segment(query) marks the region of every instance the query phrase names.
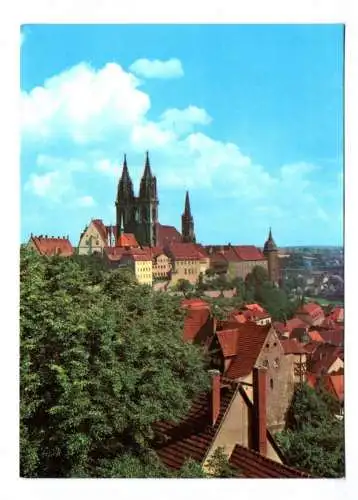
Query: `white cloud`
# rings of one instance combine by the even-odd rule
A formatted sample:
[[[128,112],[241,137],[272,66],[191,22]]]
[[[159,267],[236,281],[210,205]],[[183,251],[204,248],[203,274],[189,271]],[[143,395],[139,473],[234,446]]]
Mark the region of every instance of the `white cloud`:
[[[170,59],[165,61],[157,60],[159,59],[151,60],[142,58],[135,61],[129,68],[130,71],[142,77],[150,79],[151,78],[163,78],[161,79],[177,78],[183,76],[184,72],[182,66],[181,61],[175,58]]]
[[[192,131],[194,125],[206,125],[210,123],[212,119],[205,109],[199,108],[195,106],[190,106],[181,110],[176,108],[172,108],[167,110],[161,115],[160,120],[161,124],[164,128],[172,130],[179,135]]]
[[[252,201],[269,217],[293,217],[308,208],[309,216],[321,221],[325,220],[325,213],[318,200],[319,185],[311,179],[318,166],[305,162],[296,162],[270,171],[245,154],[237,144],[218,140],[196,129],[211,123],[212,119],[205,109],[190,105],[184,109],[168,108],[156,119],[148,117],[151,104],[150,95],[139,89],[140,81],[117,64],[111,63],[100,69],[93,69],[89,65],[82,63],[45,81],[43,85],[22,94],[22,131],[25,148],[39,152],[35,168],[27,182],[26,189],[37,196],[51,200],[78,200],[88,206],[93,198],[97,198],[98,185],[94,184],[91,192],[86,185],[86,196],[79,196],[79,187],[83,188],[82,183],[75,181],[81,172],[90,172],[106,182],[105,175],[112,181],[120,175],[123,151],[127,152],[129,168],[136,188],[139,173],[144,163],[144,151],[150,149],[153,169],[158,179],[159,188],[170,188],[213,189],[208,196],[222,197],[232,203],[239,200]],[[63,144],[63,151],[69,158],[62,157],[60,151]]]
[[[77,205],[83,207],[89,207],[97,205],[93,197],[89,195],[85,195],[87,196],[83,196],[77,199]]]

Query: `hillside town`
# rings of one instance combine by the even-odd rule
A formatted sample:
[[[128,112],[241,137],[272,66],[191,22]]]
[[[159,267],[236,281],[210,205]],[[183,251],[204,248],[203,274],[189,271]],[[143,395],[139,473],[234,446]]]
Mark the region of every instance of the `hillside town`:
[[[117,218],[115,225],[107,225],[101,218],[93,218],[83,229],[77,245],[72,245],[68,237],[54,237],[32,234],[25,247],[40,259],[62,258],[79,262],[96,261],[111,275],[130,272],[144,295],[148,293],[178,301],[183,318],[181,337],[185,345],[196,346],[208,360],[206,369],[210,377],[210,387],[194,397],[185,416],[178,419],[158,420],[154,425],[156,439],[152,447],[160,461],[168,470],[179,473],[189,460],[195,461],[206,474],[213,474],[213,460],[222,452],[233,477],[262,478],[307,478],[320,476],[318,470],[287,457],[278,436],[286,431],[288,414],[298,391],[305,387],[317,394],[328,394],[334,408],[333,419],[339,423],[344,418],[344,324],[342,255],[331,255],[326,267],[315,271],[314,259],[303,256],[299,264],[294,249],[278,249],[270,228],[262,247],[225,243],[221,245],[200,244],[196,237],[189,193],[185,193],[180,233],[174,226],[160,225],[157,182],[147,152],[138,196],[135,195],[126,156],[124,160],[115,203]],[[270,301],[275,296],[285,301],[274,307]],[[314,296],[327,297],[327,303],[321,306]],[[337,301],[330,303],[329,296],[334,296]]]

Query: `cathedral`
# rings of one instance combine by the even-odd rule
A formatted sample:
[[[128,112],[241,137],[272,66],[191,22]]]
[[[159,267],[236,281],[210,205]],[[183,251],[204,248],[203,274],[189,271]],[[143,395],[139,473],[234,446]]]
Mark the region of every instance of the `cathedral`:
[[[161,226],[158,219],[158,209],[159,203],[156,177],[152,174],[149,156],[147,151],[145,160],[144,171],[140,183],[138,196],[135,196],[133,185],[128,168],[126,154],[124,158],[122,174],[118,184],[117,196],[115,204],[116,208],[116,229],[117,239],[124,234],[133,234],[141,247],[155,247],[162,244],[161,232],[163,234],[163,228],[172,226]],[[176,237],[175,240],[187,243],[195,243],[194,223],[190,207],[189,193],[186,192],[184,212],[182,216],[182,233],[181,238]]]

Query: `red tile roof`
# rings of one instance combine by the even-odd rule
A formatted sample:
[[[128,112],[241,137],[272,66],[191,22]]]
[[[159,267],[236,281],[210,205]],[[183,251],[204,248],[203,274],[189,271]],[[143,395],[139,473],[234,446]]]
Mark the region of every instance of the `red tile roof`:
[[[115,261],[119,261],[122,257],[122,256],[126,251],[124,248],[120,247],[105,247],[104,249],[104,253],[109,260],[115,262]]]
[[[322,328],[319,332],[324,342],[331,344],[335,346],[343,346],[344,342],[344,331],[340,329],[328,330],[324,330]]]
[[[326,373],[332,365],[340,356],[342,349],[333,345],[326,343],[320,344],[318,346],[312,354],[309,362],[310,372],[319,375]]]
[[[206,249],[200,244],[195,243],[194,246],[201,256],[203,258],[209,258],[209,255]]]
[[[138,248],[133,248],[135,249],[130,249],[125,251],[122,255],[122,258],[129,258],[134,261],[152,261],[152,258],[148,251]]]
[[[208,403],[209,394],[205,393],[201,394],[193,403],[187,416],[178,423],[172,422],[161,422],[153,426],[159,438],[160,438],[155,446],[155,449],[159,457],[166,466],[172,469],[180,469],[186,461],[190,458],[200,463],[203,461],[212,443],[218,429],[235,393],[236,388],[231,388],[223,387],[221,390],[221,397],[220,412],[218,417],[214,426],[211,425],[211,417],[210,406]]]
[[[245,245],[247,246],[233,246],[233,248],[239,259],[240,260],[244,261],[248,261],[265,260],[265,258],[263,254],[258,248],[254,246],[249,245],[251,246]]]
[[[307,303],[302,306],[298,312],[299,313],[304,314],[308,314],[311,318],[315,318],[321,316],[325,317],[324,316],[324,312],[321,306],[317,304],[313,303]]]
[[[278,334],[283,335],[287,332],[288,332],[287,328],[284,323],[280,322],[273,322],[272,324],[275,330]]]
[[[173,243],[167,247],[167,250],[174,259],[175,260],[201,260],[201,255],[195,247],[195,245],[191,243]]]
[[[210,305],[206,302],[199,299],[185,299],[181,302],[181,306],[186,312],[184,320],[184,327],[183,340],[185,341],[198,342],[206,345],[209,340],[214,336],[214,326],[211,314]]]
[[[177,243],[182,242],[182,237],[181,235],[174,226],[163,225],[159,223],[157,223],[157,245],[161,247],[163,247],[169,245],[173,243]]]
[[[309,326],[304,321],[298,318],[292,318],[286,322],[285,329],[290,333],[292,333],[293,330],[297,328],[306,328]]]
[[[236,327],[238,333],[235,338],[235,355],[225,374],[226,378],[236,379],[247,375],[251,372],[257,361],[258,357],[265,342],[271,327],[270,325],[260,326],[253,323],[245,323]],[[231,340],[232,344],[230,347],[234,348],[234,340]],[[217,332],[218,335],[221,332]]]
[[[285,354],[305,354],[306,352],[303,345],[295,339],[284,339],[280,340],[282,346]]]
[[[55,238],[51,237],[35,236],[31,236],[31,240],[35,246],[40,255],[54,256],[53,255],[69,256],[73,255],[74,251],[71,243],[68,238],[61,238],[59,237]]]
[[[238,473],[237,476],[239,477],[243,476],[247,478],[309,478],[310,476],[306,473],[293,468],[270,459],[260,454],[255,451],[237,444],[236,445],[229,459],[230,465],[237,469]]]
[[[122,247],[137,247],[139,246],[134,234],[130,233],[124,233],[120,235],[117,242],[117,246]]]

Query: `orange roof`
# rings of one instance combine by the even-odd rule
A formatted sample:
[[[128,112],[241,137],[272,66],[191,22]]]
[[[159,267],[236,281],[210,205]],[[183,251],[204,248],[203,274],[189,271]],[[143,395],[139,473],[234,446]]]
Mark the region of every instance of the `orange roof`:
[[[331,386],[331,391],[337,398],[341,403],[344,399],[344,375],[342,374],[330,374],[328,378],[329,378],[329,382]]]
[[[68,238],[62,238],[58,237],[56,238],[52,237],[50,238],[46,236],[45,237],[41,236],[31,236],[31,240],[34,244],[39,254],[43,255],[52,256],[54,255],[69,256],[73,255],[74,251],[71,243]]]
[[[331,319],[335,322],[343,322],[344,320],[344,308],[342,307],[334,307],[330,314],[330,319]]]
[[[251,311],[263,312],[267,313],[266,312],[263,307],[258,304],[254,303],[252,304],[247,304],[246,303],[245,308]]]
[[[117,246],[122,247],[137,247],[139,246],[134,234],[130,233],[124,233],[120,235],[117,242]]]
[[[305,322],[298,318],[292,318],[286,322],[285,327],[286,331],[290,332],[291,333],[294,329],[299,328],[307,328],[308,325]]]
[[[324,342],[324,340],[318,331],[314,330],[308,332],[308,335],[312,341],[319,342]]]
[[[181,303],[182,308],[199,308],[197,307],[206,309],[209,308],[210,310],[210,307],[209,303],[201,299],[197,298],[194,298],[190,299],[183,299]]]
[[[238,341],[240,334],[238,329],[228,329],[217,332],[217,337],[222,350],[223,355],[225,358],[233,356],[237,354],[237,347]]]

